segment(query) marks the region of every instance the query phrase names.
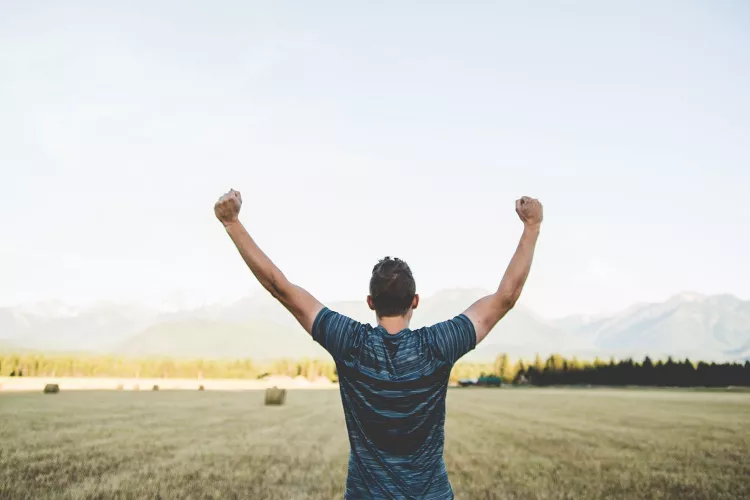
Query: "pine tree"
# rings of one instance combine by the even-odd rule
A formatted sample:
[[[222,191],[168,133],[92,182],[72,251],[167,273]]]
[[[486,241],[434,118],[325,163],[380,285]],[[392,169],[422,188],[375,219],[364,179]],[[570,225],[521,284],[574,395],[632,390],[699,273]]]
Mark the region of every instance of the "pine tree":
[[[493,373],[497,376],[504,380],[505,380],[508,375],[509,361],[509,357],[505,352],[496,358]]]
[[[542,372],[544,368],[544,363],[541,357],[537,352],[533,366],[534,369],[539,372]]]

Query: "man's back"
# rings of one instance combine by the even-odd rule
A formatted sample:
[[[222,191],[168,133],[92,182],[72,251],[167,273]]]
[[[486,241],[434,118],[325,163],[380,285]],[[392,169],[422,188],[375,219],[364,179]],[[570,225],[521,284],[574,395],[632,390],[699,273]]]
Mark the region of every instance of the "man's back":
[[[454,498],[443,459],[445,403],[449,374],[455,361],[475,346],[476,336],[471,321],[463,315],[436,325],[416,330],[406,329],[391,335],[381,326],[362,324],[325,308],[318,315],[313,325],[312,337],[331,353],[337,365],[342,401],[351,445],[346,498],[396,498],[447,499]]]

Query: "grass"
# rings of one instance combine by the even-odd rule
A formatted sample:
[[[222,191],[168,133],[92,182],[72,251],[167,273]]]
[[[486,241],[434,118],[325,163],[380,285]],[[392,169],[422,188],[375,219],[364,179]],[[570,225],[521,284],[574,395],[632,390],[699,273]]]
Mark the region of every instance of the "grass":
[[[57,394],[0,394],[0,499],[163,498],[342,499],[349,448],[338,391],[291,391],[284,407],[264,407],[263,392],[64,392]],[[461,389],[449,391],[445,456],[451,480],[457,499],[503,499],[702,498],[709,499],[750,498],[750,394],[661,390]]]

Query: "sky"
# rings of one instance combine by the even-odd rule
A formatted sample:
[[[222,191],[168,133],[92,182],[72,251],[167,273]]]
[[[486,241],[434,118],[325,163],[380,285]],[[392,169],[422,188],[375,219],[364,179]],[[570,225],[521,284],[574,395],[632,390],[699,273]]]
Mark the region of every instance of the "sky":
[[[372,265],[384,255],[397,255],[410,263],[423,298],[443,288],[496,288],[522,231],[513,202],[523,194],[541,199],[546,215],[532,272],[520,302],[545,317],[613,312],[637,302],[658,301],[684,291],[750,297],[750,5],[744,1],[570,2],[306,2],[186,1],[69,2],[4,0],[0,5],[0,306],[57,300],[80,305],[112,300],[181,307],[235,299],[260,290],[212,212],[215,200],[231,187],[243,193],[242,221],[262,248],[291,279],[324,301],[365,298]]]

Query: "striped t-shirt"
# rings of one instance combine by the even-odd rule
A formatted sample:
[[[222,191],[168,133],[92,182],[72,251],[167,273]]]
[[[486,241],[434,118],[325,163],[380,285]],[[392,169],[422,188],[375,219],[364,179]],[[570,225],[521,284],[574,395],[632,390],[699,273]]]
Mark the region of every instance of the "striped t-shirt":
[[[313,338],[329,352],[336,361],[343,407],[351,446],[345,499],[407,499],[446,500],[454,498],[443,458],[446,391],[451,368],[459,358],[475,347],[476,339],[473,324],[465,315],[428,327],[415,330],[405,329],[396,334],[389,334],[383,327],[360,323],[324,307],[315,319],[312,332]]]

